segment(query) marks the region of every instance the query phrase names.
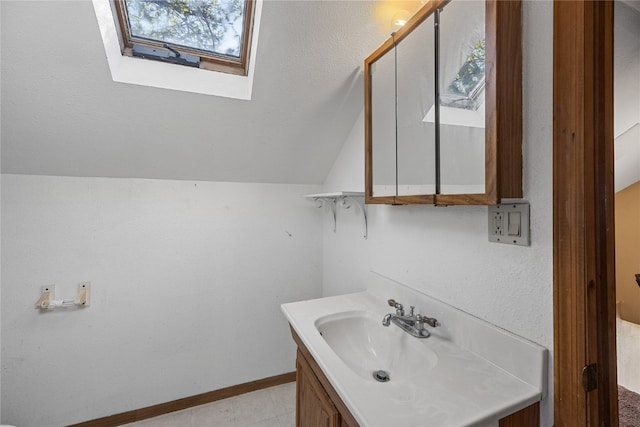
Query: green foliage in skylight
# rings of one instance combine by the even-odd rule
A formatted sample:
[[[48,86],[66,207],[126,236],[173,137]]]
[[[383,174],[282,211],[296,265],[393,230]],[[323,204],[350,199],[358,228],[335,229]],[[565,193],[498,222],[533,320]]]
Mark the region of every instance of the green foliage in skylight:
[[[239,57],[241,52],[244,5],[244,0],[125,0],[131,33],[135,37],[152,40],[179,46],[184,46],[208,52],[235,57]]]
[[[485,72],[485,39],[481,39],[472,47],[472,51],[447,89],[450,94],[460,95],[466,97],[472,97],[476,88],[484,80]]]

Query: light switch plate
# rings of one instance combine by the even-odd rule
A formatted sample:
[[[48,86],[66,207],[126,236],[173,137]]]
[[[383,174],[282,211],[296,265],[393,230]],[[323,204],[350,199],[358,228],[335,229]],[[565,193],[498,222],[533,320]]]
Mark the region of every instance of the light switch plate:
[[[488,231],[489,241],[493,242],[510,244],[526,246],[530,246],[530,205],[527,203],[508,203],[510,204],[490,205],[488,211]]]

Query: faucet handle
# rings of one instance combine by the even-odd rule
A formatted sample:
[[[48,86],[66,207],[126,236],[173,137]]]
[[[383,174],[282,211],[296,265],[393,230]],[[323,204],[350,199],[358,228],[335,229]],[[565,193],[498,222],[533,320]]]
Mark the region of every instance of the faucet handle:
[[[402,316],[404,315],[404,311],[403,306],[402,304],[398,302],[393,299],[389,299],[387,302],[389,306],[394,307],[396,310],[396,314]]]
[[[417,316],[416,314],[416,321],[419,322],[425,323],[432,327],[437,327],[439,324],[437,320],[438,319],[432,318],[418,314]]]

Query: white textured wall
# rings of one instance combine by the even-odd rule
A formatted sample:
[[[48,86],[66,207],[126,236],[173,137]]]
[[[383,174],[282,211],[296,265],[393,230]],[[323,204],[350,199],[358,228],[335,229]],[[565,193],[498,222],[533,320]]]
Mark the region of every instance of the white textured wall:
[[[553,2],[525,1],[523,5],[524,89],[524,138],[523,145],[524,167],[524,195],[531,205],[532,246],[526,247],[489,243],[487,235],[487,208],[467,206],[455,207],[369,205],[369,240],[362,239],[360,219],[357,212],[338,210],[337,232],[333,234],[327,214],[324,220],[324,262],[323,295],[333,295],[365,289],[367,272],[373,270],[405,283],[499,326],[541,344],[551,350],[553,342],[552,223],[552,43]],[[325,183],[325,191],[364,189],[363,126],[361,115]],[[553,376],[549,373],[549,394],[542,404],[542,426],[553,426]]]
[[[295,347],[279,307],[282,303],[321,296],[321,212],[300,195],[319,191],[319,186],[209,183],[204,182],[4,175],[2,179],[2,422],[30,427],[60,425],[78,422],[172,400],[294,370]],[[56,284],[57,297],[72,298],[80,281],[92,282],[92,304],[84,310],[39,313],[34,307],[42,285]]]

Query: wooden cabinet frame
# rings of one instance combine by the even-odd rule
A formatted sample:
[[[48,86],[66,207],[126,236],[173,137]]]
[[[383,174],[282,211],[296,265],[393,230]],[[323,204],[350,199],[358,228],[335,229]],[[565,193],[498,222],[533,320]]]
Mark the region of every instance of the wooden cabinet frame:
[[[298,348],[297,358],[303,360],[302,365],[308,366],[328,396],[340,415],[341,427],[359,427],[359,425],[322,371],[321,369],[309,351],[299,337],[292,327],[291,330],[292,336]],[[296,417],[297,427],[306,427],[301,421],[299,413],[300,397],[299,390],[297,390],[296,403]],[[301,364],[299,359],[296,366]]]
[[[485,194],[435,194],[399,196],[373,196],[372,112],[371,106],[372,96],[371,89],[372,85],[371,64],[390,50],[437,9],[444,5],[449,1],[437,0],[428,3],[421,9],[400,29],[364,61],[365,77],[365,203],[385,204],[487,205],[499,203],[502,198],[522,198],[522,55],[521,4],[520,0],[505,1],[497,0],[486,0],[486,24],[485,97],[486,106],[485,149]]]
[[[341,422],[341,418],[340,414],[335,407],[303,355],[298,352],[296,363],[296,426],[303,426],[311,425],[313,426],[340,427]]]

